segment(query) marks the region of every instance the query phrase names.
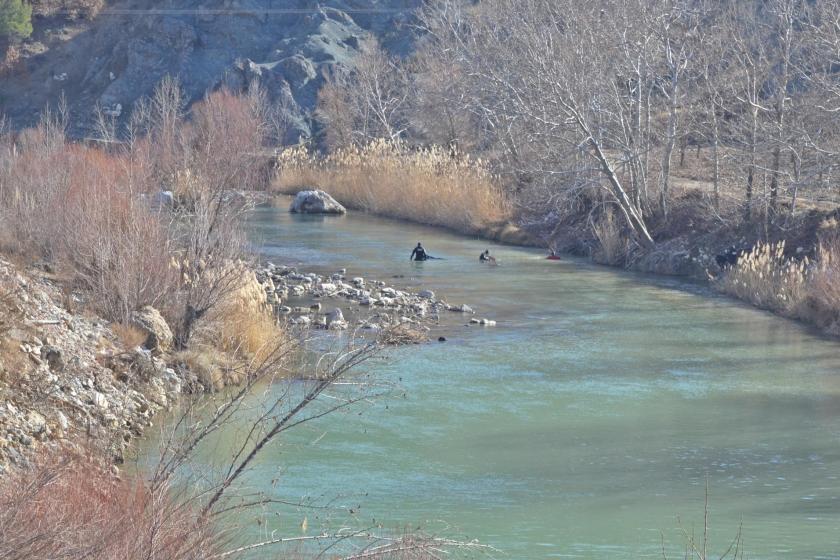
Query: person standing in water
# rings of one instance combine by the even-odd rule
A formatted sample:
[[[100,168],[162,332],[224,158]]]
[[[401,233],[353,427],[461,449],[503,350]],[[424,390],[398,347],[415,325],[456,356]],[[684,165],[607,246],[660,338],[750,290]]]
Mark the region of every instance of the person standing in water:
[[[419,261],[424,261],[430,258],[428,254],[427,254],[425,250],[422,246],[421,242],[418,242],[417,246],[413,250],[410,257],[410,260]]]
[[[495,257],[491,256],[488,248],[487,250],[480,254],[479,261],[483,263],[486,262],[489,264],[493,265],[497,264]]]

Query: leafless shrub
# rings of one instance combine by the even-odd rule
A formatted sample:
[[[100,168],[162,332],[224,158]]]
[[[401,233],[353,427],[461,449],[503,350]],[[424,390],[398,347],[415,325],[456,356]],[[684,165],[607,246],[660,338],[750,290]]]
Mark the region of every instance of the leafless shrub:
[[[0,482],[0,557],[10,560],[41,558],[74,560],[82,558],[95,558],[105,560],[137,560],[160,557],[176,560],[212,557],[222,551],[226,539],[224,531],[184,503],[179,503],[175,492],[167,486],[151,487],[138,477],[127,475],[115,477],[106,465],[89,456],[74,454],[68,451],[44,455],[32,469],[8,473]]]

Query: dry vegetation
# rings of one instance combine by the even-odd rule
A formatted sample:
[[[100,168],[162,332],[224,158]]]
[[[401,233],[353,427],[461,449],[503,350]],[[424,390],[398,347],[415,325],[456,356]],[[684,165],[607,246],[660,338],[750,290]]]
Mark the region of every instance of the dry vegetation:
[[[723,291],[762,308],[772,310],[785,315],[796,315],[799,311],[806,294],[807,276],[809,264],[808,259],[798,260],[788,258],[785,254],[785,242],[773,243],[759,243],[749,252],[740,257],[735,265],[717,281],[718,287]]]
[[[436,146],[420,149],[412,149],[398,141],[377,140],[363,146],[347,146],[322,157],[301,147],[289,148],[278,157],[278,174],[273,185],[278,192],[293,194],[305,187],[323,188],[346,206],[382,215],[448,228],[467,233],[473,233],[489,225],[504,221],[510,217],[510,207],[495,178],[481,161]]]
[[[0,485],[0,557],[9,560],[95,558],[99,560],[136,560],[152,558],[183,559],[208,558],[222,551],[224,532],[207,519],[200,518],[196,509],[185,506],[168,487],[154,488],[137,476],[114,476],[108,466],[89,456],[67,452],[45,455],[33,468],[8,474]]]

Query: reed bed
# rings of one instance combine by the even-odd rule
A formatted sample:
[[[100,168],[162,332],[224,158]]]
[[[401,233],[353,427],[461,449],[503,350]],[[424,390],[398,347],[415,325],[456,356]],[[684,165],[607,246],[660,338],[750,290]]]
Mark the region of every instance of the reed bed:
[[[435,146],[413,150],[399,141],[377,140],[364,146],[343,148],[322,157],[303,147],[290,148],[277,156],[278,174],[273,183],[273,191],[291,195],[305,188],[323,189],[347,207],[381,215],[431,225],[444,227],[464,233],[475,233],[489,226],[507,221],[510,214],[510,205],[496,178],[482,161]]]
[[[799,260],[790,258],[785,255],[785,242],[775,243],[759,243],[750,251],[742,255],[734,266],[717,280],[717,286],[720,290],[761,308],[768,309],[787,316],[796,316],[808,292],[809,259],[805,258]]]

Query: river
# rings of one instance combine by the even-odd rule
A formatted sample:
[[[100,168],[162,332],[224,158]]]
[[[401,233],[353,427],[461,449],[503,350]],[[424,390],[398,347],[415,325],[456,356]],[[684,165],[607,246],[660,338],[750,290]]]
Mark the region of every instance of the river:
[[[840,558],[840,347],[797,324],[745,306],[678,279],[643,276],[593,265],[583,260],[545,261],[540,250],[500,246],[433,229],[356,214],[340,217],[293,216],[281,208],[259,208],[252,220],[252,240],[267,260],[325,273],[347,268],[347,275],[385,280],[398,286],[431,290],[451,303],[469,303],[479,315],[498,321],[496,328],[469,327],[455,315],[442,328],[448,342],[397,348],[386,362],[368,364],[383,378],[399,383],[399,393],[363,408],[363,414],[336,414],[302,430],[261,458],[248,481],[256,489],[274,488],[293,501],[307,495],[354,513],[326,515],[304,510],[282,510],[273,527],[297,535],[305,515],[310,533],[335,523],[423,528],[496,546],[509,558],[661,558],[663,537],[669,558],[682,558],[684,543],[679,527],[702,534],[705,490],[708,480],[711,556],[719,557],[740,529],[749,559]],[[417,240],[441,260],[413,264],[407,257]],[[478,264],[478,254],[487,247],[500,261],[498,268]],[[212,452],[224,453],[227,447],[222,440]]]

